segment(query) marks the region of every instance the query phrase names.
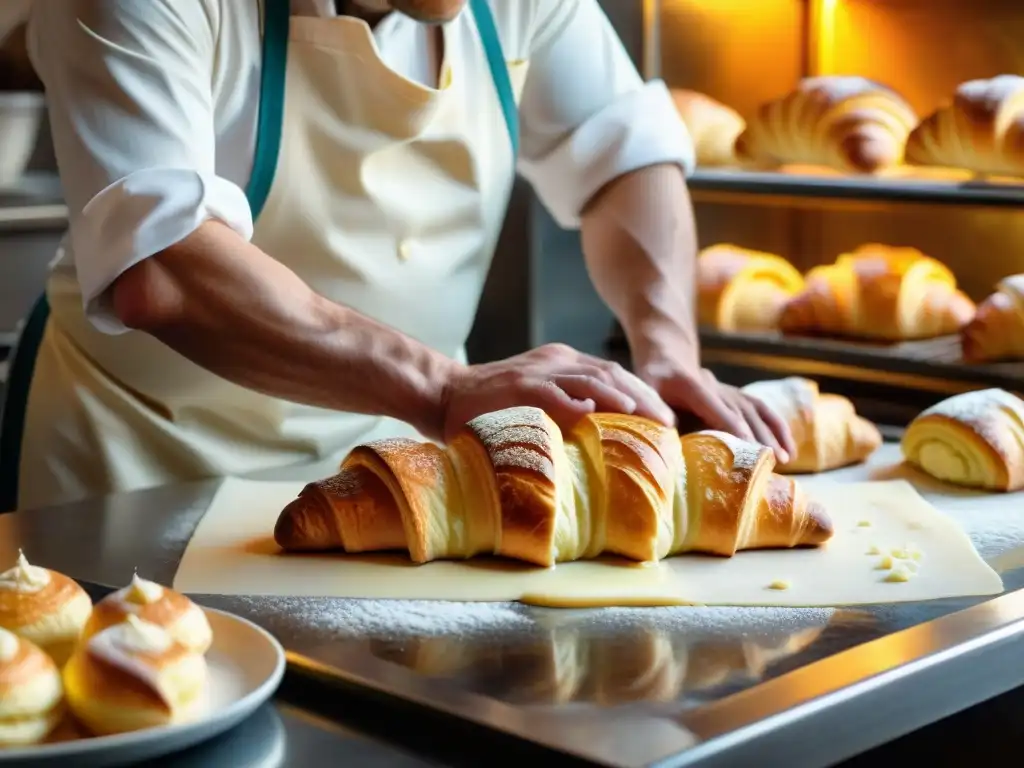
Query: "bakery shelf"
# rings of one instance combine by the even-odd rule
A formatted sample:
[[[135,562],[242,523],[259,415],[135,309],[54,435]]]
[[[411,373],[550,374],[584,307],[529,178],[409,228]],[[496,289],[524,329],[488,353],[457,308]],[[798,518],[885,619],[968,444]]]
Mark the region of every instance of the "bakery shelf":
[[[700,168],[689,177],[688,183],[695,202],[742,203],[746,197],[751,204],[762,205],[772,202],[788,206],[822,208],[830,205],[883,205],[898,204],[1001,208],[1024,206],[1024,183],[972,181],[959,182],[930,179],[886,178],[804,175],[796,173],[756,172],[728,169],[710,169]]]
[[[887,345],[870,344],[821,338],[783,336],[776,333],[755,334],[728,333],[701,328],[702,359],[722,381],[740,386],[761,379],[789,376],[803,376],[818,381],[823,390],[850,397],[864,416],[882,424],[904,426],[923,409],[949,396],[969,390],[996,387],[1019,392],[1024,391],[1024,361],[982,365],[967,365],[961,360],[957,336]],[[607,351],[611,358],[626,364],[628,360],[628,348],[617,325],[608,340]]]

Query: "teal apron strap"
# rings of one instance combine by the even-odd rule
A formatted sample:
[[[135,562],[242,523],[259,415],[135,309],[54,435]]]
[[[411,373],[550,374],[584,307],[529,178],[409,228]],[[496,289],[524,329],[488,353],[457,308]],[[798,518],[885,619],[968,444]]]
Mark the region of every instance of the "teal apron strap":
[[[507,65],[501,45],[500,39],[489,4],[487,0],[469,0],[475,22],[477,27],[504,116],[512,147],[514,156],[518,158],[519,142],[519,132],[518,111]]]
[[[50,312],[47,298],[45,294],[36,301],[21,332],[13,352],[3,407],[0,411],[0,514],[14,511],[18,504],[18,488],[22,442],[28,399],[37,357]]]
[[[246,192],[254,222],[259,216],[270,192],[277,166],[281,141],[285,100],[285,88],[290,16],[290,0],[264,0],[263,33],[260,98],[253,166]]]

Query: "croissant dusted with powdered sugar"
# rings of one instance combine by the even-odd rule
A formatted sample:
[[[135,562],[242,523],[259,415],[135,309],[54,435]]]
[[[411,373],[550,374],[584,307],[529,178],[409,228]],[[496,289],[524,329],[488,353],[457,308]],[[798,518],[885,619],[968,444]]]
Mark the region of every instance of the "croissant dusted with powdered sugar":
[[[853,403],[847,398],[839,395],[821,393],[816,382],[800,377],[790,377],[785,379],[756,382],[742,388],[744,392],[759,399],[775,411],[789,426],[797,449],[788,462],[777,469],[781,472],[822,472],[862,462],[882,444],[882,435],[875,425],[856,414]]]
[[[988,362],[1024,358],[1024,273],[1004,278],[998,285],[996,291],[985,299],[978,307],[974,319],[963,329],[961,339],[963,358],[969,362]]]
[[[909,136],[906,148],[906,162],[917,165],[959,168],[982,174],[1024,176],[1024,77],[1013,75],[1001,75],[993,78],[968,81],[958,87],[951,102],[942,106],[922,121]]]
[[[609,553],[637,561],[651,561],[688,551],[730,556],[742,549],[819,545],[832,536],[832,524],[822,507],[806,499],[794,480],[773,474],[774,454],[768,449],[715,431],[679,437],[675,430],[636,416],[605,414],[588,415],[566,437],[540,408],[518,407],[483,415],[469,422],[446,449],[406,439],[381,440],[354,448],[335,477],[309,485],[281,512],[274,538],[285,551],[342,550],[348,553],[406,549],[415,562],[493,554],[545,566]]]
[[[891,341],[932,338],[957,332],[973,318],[975,309],[974,303],[956,287],[956,281],[951,271],[941,263],[912,248],[897,248],[876,244],[865,244],[852,253],[840,255],[834,264],[815,267],[805,277],[805,290],[787,304],[780,317],[780,329],[789,333],[808,333]]]
[[[851,173],[872,173],[902,163],[907,136],[917,123],[917,117],[908,103],[891,89],[862,77],[848,76],[822,76],[803,79],[795,90],[762,106],[737,139],[735,151],[740,162],[820,165]]]
[[[922,412],[908,427],[902,439],[902,451],[906,460],[937,479],[961,486],[1008,492],[1024,489],[1024,400],[1002,389],[988,389],[968,392],[951,397]]]
[[[767,331],[777,329],[779,315],[787,302],[803,288],[804,282],[801,273],[782,257],[729,244],[718,244],[704,249],[698,257],[698,317],[700,324],[726,331]]]

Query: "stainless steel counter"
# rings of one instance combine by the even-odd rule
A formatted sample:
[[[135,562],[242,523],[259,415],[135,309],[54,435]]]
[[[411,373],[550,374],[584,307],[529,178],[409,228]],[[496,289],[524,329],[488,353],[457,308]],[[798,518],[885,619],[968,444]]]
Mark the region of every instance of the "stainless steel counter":
[[[1024,593],[1010,593],[991,601],[959,600],[855,610],[665,609],[566,612],[505,605],[502,625],[490,632],[486,621],[455,622],[448,631],[435,626],[420,631],[393,612],[421,608],[326,600],[197,596],[203,603],[245,615],[271,630],[291,651],[292,670],[333,701],[422,708],[415,720],[439,731],[456,725],[475,726],[509,744],[528,742],[555,754],[574,755],[592,763],[621,766],[774,764],[820,766],[837,762],[1024,683]],[[210,482],[177,486],[0,518],[0,550],[23,546],[33,560],[102,586],[120,586],[138,566],[147,576],[169,583],[188,540],[218,483]],[[1003,573],[1009,591],[1024,586],[1024,570]]]

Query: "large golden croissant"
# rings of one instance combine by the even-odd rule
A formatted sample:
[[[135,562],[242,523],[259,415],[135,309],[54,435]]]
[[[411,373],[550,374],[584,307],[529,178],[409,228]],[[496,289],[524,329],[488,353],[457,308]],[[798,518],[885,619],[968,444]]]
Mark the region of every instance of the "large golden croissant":
[[[1024,358],[1024,273],[1005,278],[999,283],[996,291],[984,300],[978,307],[974,319],[963,328],[961,340],[963,357],[967,362],[985,362]]]
[[[951,102],[942,106],[922,121],[909,136],[906,148],[906,162],[918,165],[959,168],[984,174],[1024,176],[1024,76],[1002,75],[990,79],[965,82],[958,87]]]
[[[902,451],[907,461],[940,480],[963,486],[1000,491],[1014,491],[1024,489],[1024,400],[999,388],[969,392],[951,397],[922,412],[907,428],[902,441]]]
[[[820,165],[851,173],[871,173],[902,163],[906,137],[918,122],[914,111],[905,100],[889,88],[861,77],[845,76],[822,76],[802,80],[795,90],[760,107],[736,142],[735,152],[740,162]]]
[[[764,331],[777,329],[779,316],[786,303],[803,288],[804,282],[800,272],[780,256],[751,250],[729,244],[719,244],[704,249],[698,257],[698,319],[701,324],[727,331]]]
[[[787,473],[820,472],[862,462],[882,444],[882,436],[875,425],[856,414],[853,404],[847,397],[831,394],[821,394],[816,382],[801,377],[790,377],[784,379],[758,382],[745,386],[742,391],[759,399],[775,411],[790,427],[797,450],[788,463],[778,466],[776,471]]]
[[[958,332],[974,316],[975,304],[957,288],[955,278],[948,267],[912,248],[898,248],[868,243],[852,253],[840,255],[835,263],[814,268],[805,277],[805,290],[788,303],[780,316],[779,326],[786,333],[808,333],[893,341],[930,338]]]
[[[671,94],[678,112],[687,128],[694,146],[698,166],[717,166],[734,164],[736,160],[734,152],[735,141],[746,125],[743,118],[733,109],[699,92],[681,89],[672,89]]]
[[[586,417],[564,438],[556,424],[541,409],[518,407],[480,416],[468,423],[446,448],[405,439],[381,440],[354,448],[335,477],[309,485],[281,512],[274,538],[285,551],[342,550],[350,553],[406,549],[414,562],[492,554],[544,566],[610,553],[637,561],[651,561],[688,551],[730,556],[742,549],[819,545],[831,537],[832,525],[823,508],[807,500],[794,480],[773,474],[774,455],[769,449],[714,431],[679,437],[675,430],[635,416],[599,414]]]

